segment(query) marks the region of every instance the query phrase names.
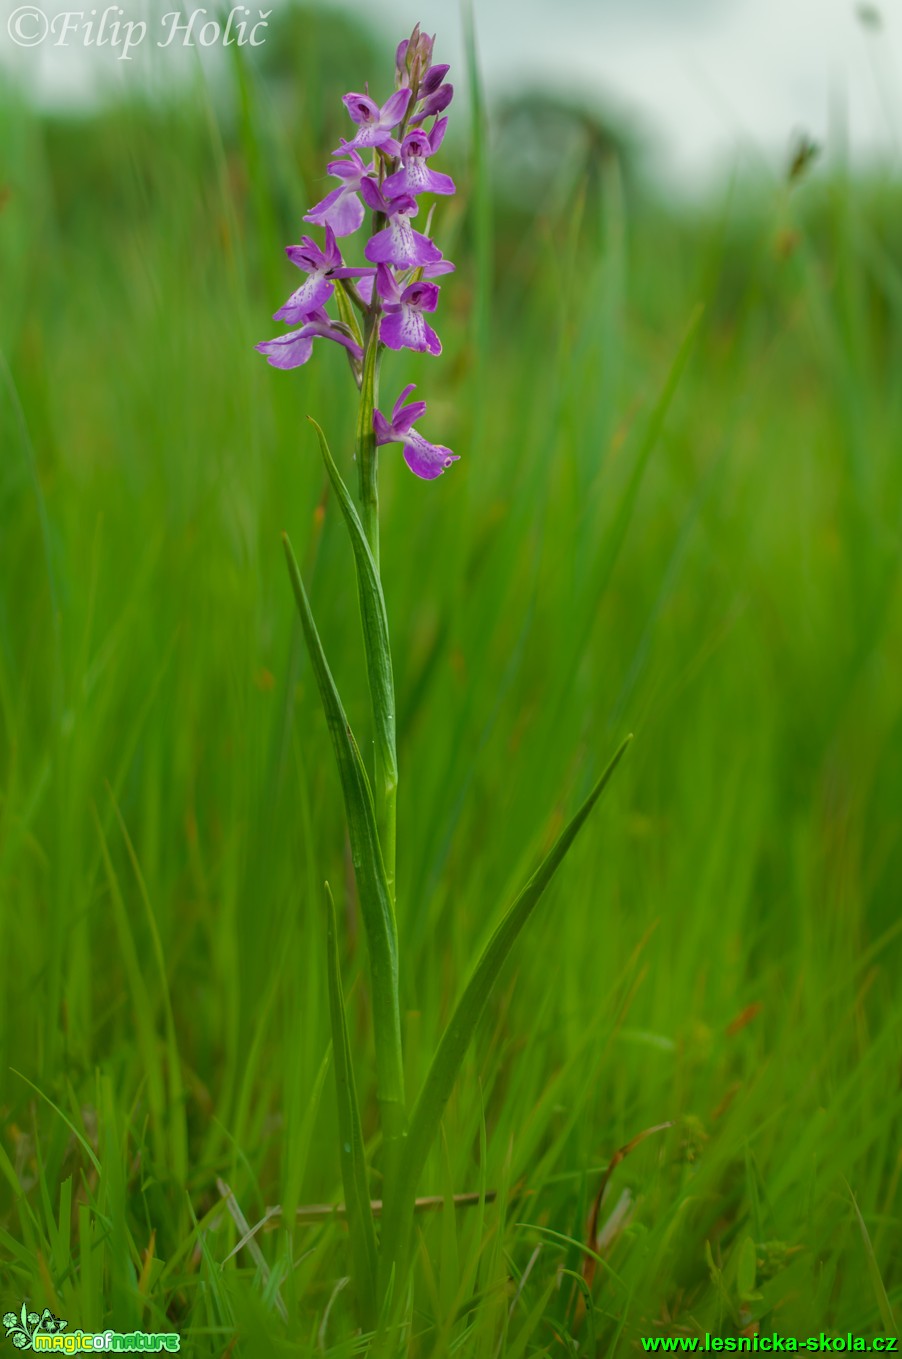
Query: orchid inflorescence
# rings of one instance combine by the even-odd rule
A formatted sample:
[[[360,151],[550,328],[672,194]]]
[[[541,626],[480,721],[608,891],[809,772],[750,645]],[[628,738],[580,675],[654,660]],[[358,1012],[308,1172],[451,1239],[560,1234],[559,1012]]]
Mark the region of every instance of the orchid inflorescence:
[[[430,168],[428,162],[443,142],[448,120],[443,114],[453,98],[453,86],[445,81],[449,66],[432,64],[433,38],[419,31],[419,24],[396,51],[396,90],[381,107],[366,93],[347,93],[342,100],[358,131],[350,141],[343,139],[327,169],[341,183],[305,214],[304,220],[324,228],[325,246],[304,235],[300,244],[285,247],[290,260],[308,276],[273,317],[296,328],[255,346],[275,368],[294,369],[309,361],[315,338],[331,339],[346,348],[358,388],[362,387],[367,346],[440,354],[441,342],[423,314],[435,312],[441,288],[430,280],[455,270],[430,237],[412,227],[422,194],[450,195],[456,191],[451,177]],[[411,426],[426,412],[422,400],[400,409],[413,387],[407,386],[395,404],[390,421],[374,410],[373,423],[377,446],[400,441],[406,463],[419,478],[435,479],[458,458],[448,448],[429,442]],[[367,265],[346,265],[337,241],[360,230],[368,208],[372,210],[372,230],[363,252]],[[337,284],[339,319],[330,319],[325,306],[334,296]]]

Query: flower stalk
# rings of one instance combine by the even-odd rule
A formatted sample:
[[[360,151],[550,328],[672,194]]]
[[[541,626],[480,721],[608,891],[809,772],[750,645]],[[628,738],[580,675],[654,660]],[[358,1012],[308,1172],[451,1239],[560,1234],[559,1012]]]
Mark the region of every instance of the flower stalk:
[[[316,339],[328,339],[344,348],[358,394],[354,444],[358,483],[356,506],[319,425],[313,420],[324,464],[346,525],[354,557],[373,729],[372,773],[365,767],[320,640],[307,594],[290,542],[284,539],[288,569],[339,772],[352,860],[368,952],[376,1092],[382,1137],[382,1220],[378,1241],[370,1205],[369,1176],[341,978],[341,954],[331,896],[328,891],[326,964],[341,1143],[339,1159],[345,1192],[359,1320],[366,1330],[380,1329],[403,1312],[417,1184],[469,1042],[503,962],[614,769],[622,749],[505,916],[477,963],[437,1051],[411,1116],[405,1096],[396,887],[398,769],[392,657],[380,570],[379,449],[399,443],[406,466],[421,481],[435,481],[459,459],[446,445],[432,443],[415,427],[427,413],[426,401],[412,399],[414,384],[404,385],[388,416],[379,407],[380,367],[387,351],[441,355],[441,340],[427,319],[438,309],[441,287],[434,280],[455,270],[430,236],[413,228],[423,194],[446,196],[456,192],[452,178],[427,164],[442,146],[453,89],[445,80],[449,67],[432,63],[433,40],[417,27],[395,54],[395,92],[380,106],[366,93],[348,93],[342,100],[357,130],[350,141],[342,141],[327,171],[341,182],[304,217],[325,233],[322,246],[308,236],[285,252],[306,277],[274,316],[295,328],[256,346],[274,368],[290,371],[309,362]],[[364,263],[348,265],[337,242],[361,230],[369,207],[372,227],[362,250]]]

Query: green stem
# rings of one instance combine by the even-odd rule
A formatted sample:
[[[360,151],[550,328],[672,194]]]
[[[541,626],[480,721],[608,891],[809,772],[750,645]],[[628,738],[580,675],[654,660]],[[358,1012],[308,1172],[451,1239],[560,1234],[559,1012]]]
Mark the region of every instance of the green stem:
[[[377,569],[380,563],[379,548],[377,452],[373,418],[378,398],[379,345],[378,340],[378,323],[374,314],[369,312],[365,321],[364,338],[365,342],[363,371],[355,441],[359,480],[359,495],[362,522]]]
[[[370,312],[365,321],[365,352],[356,435],[356,453],[358,465],[361,520],[378,574],[380,566],[378,504],[378,454],[373,426],[373,415],[378,399],[379,364],[378,317]],[[398,781],[396,752],[394,742],[394,712],[382,713],[376,711],[377,702],[385,702],[371,686],[374,722],[379,732],[390,732],[391,741],[377,740],[375,747],[374,794],[376,817],[388,885],[393,903],[395,899],[397,789]],[[365,644],[370,645],[371,639],[365,636]],[[394,694],[388,700],[394,707]]]
[[[378,313],[370,310],[364,321],[364,360],[356,434],[356,454],[358,465],[361,521],[378,576],[380,572],[378,503],[378,455],[372,418],[378,399],[379,364]],[[392,905],[395,901],[397,763],[394,736],[394,689],[387,695],[372,683],[374,668],[370,657],[371,693],[374,725],[382,738],[375,741],[374,765],[374,807],[386,878]],[[380,1112],[385,1153],[383,1198],[389,1203],[393,1197],[394,1186],[401,1164],[407,1121],[406,1107],[402,1096],[400,1100],[380,1098]],[[364,641],[368,648],[377,644],[377,639],[364,627]],[[390,711],[384,712],[378,709],[390,706]]]

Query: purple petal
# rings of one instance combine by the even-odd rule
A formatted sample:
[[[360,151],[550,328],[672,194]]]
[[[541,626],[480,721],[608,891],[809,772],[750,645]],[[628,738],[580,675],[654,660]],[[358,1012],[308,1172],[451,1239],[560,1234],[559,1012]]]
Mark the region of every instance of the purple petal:
[[[452,194],[456,192],[454,181],[449,175],[427,169],[426,174],[426,191],[438,194]]]
[[[404,408],[404,403],[408,395],[415,390],[415,384],[410,384],[404,389],[396,402],[392,412],[392,428],[398,436],[407,432],[415,422],[426,412],[427,406],[425,401],[417,401]]]
[[[405,347],[406,343],[403,327],[402,314],[399,312],[383,317],[380,324],[380,339],[388,348],[397,351]]]
[[[321,318],[309,323],[303,328],[306,334],[312,337],[322,337],[338,343],[347,349],[358,362],[363,359],[363,352],[360,346],[350,337],[330,323],[324,312]]]
[[[335,235],[331,227],[327,224],[325,230],[325,237],[324,262],[328,272],[333,272],[340,268],[343,263],[340,250],[337,245]]]
[[[304,236],[300,245],[285,246],[285,252],[291,260],[300,268],[308,272],[312,272],[324,268],[326,263],[324,253],[312,238]]]
[[[364,266],[344,266],[331,272],[330,277],[335,278],[362,278],[373,275],[375,271],[372,267]]]
[[[402,305],[421,311],[434,312],[437,305],[440,289],[438,285],[422,281],[418,281],[405,288],[401,296]]]
[[[325,220],[328,213],[341,197],[349,191],[342,185],[331,191],[305,214],[303,220],[319,224]]]
[[[437,119],[429,135],[430,150],[430,154],[435,154],[441,146],[448,123],[447,117],[443,118]]]
[[[392,414],[392,422],[395,424],[407,398],[416,388],[416,384],[411,383],[406,386],[400,394],[393,407]]]
[[[385,228],[370,238],[363,250],[366,258],[377,265],[395,263],[394,254],[394,248],[391,228]]]
[[[377,268],[376,275],[376,285],[379,297],[385,304],[399,306],[401,293],[394,275],[385,263],[380,263]]]
[[[378,123],[379,117],[379,109],[375,102],[367,95],[353,92],[344,95],[342,101],[345,105],[350,116],[355,123],[361,126]]]
[[[256,350],[266,355],[268,363],[274,367],[285,370],[292,369],[302,365],[308,361],[312,352],[313,338],[304,333],[305,327],[300,330],[288,333],[272,340],[255,344]]]
[[[425,341],[425,350],[436,357],[442,353],[442,344],[435,330],[424,321]]]
[[[376,437],[377,446],[381,446],[391,442],[396,441],[391,429],[385,418],[379,410],[374,410],[373,415],[373,424]]]
[[[361,298],[367,306],[371,305],[375,280],[375,276],[372,274],[361,278],[357,284],[357,291]]]
[[[431,444],[416,431],[411,431],[404,441],[403,456],[410,470],[420,478],[429,480],[437,478],[455,461],[459,459],[459,455],[455,455],[445,446]]]
[[[414,157],[428,157],[432,152],[430,137],[421,129],[416,129],[406,135],[401,144],[401,153],[403,158]]]
[[[324,305],[333,294],[334,284],[318,273],[314,273],[297,289],[274,315],[273,319],[293,323],[309,319],[313,312]]]
[[[389,202],[389,210],[391,215],[396,215],[402,213],[408,216],[415,216],[418,212],[418,205],[415,197],[408,193],[402,193],[401,195],[393,196]]]
[[[453,96],[453,86],[449,84],[444,84],[428,97],[420,110],[410,121],[411,126],[418,126],[428,117],[442,112],[451,103]]]
[[[431,264],[424,267],[424,275],[428,278],[447,274],[455,271],[456,267],[452,262],[443,258]]]
[[[368,206],[375,211],[389,215],[389,206],[377,184],[372,178],[367,177],[361,181],[360,190],[363,198]]]
[[[367,171],[361,156],[355,151],[349,151],[349,159],[332,161],[327,164],[328,173],[340,178],[358,180]]]
[[[427,70],[420,86],[420,93],[421,97],[427,97],[437,89],[450,69],[450,65],[434,65]]]
[[[365,209],[356,192],[343,186],[332,192],[305,216],[304,220],[329,225],[337,237],[346,237],[357,231],[362,224],[365,216]]]
[[[420,311],[407,307],[402,307],[400,311],[383,317],[380,328],[380,338],[387,347],[396,350],[408,348],[418,352],[428,352],[436,355],[441,352],[441,344],[435,332],[429,327]]]
[[[425,414],[428,404],[424,401],[414,402],[396,417],[393,417],[393,428],[399,436],[407,433],[415,422]]]
[[[383,186],[384,192],[393,199],[400,193],[416,194],[424,192],[431,192],[437,194],[453,194],[455,190],[454,182],[448,175],[430,170],[422,158],[417,157],[407,161],[402,169],[386,179]]]
[[[364,149],[383,148],[389,154],[394,156],[398,154],[398,144],[390,135],[388,131],[377,124],[368,123],[362,126],[351,142],[342,142],[341,146],[335,149],[335,154],[346,152],[359,148]]]
[[[378,115],[379,123],[382,128],[389,131],[398,125],[402,120],[407,110],[412,91],[408,88],[402,88],[394,93],[385,103]]]
[[[383,186],[386,194],[390,197],[396,197],[401,194],[409,193],[408,174],[406,167],[402,169],[387,177],[384,182]]]
[[[392,217],[388,227],[371,237],[364,249],[364,256],[373,263],[389,263],[403,269],[434,263],[441,259],[441,252],[429,238],[413,230],[406,215],[400,214]]]

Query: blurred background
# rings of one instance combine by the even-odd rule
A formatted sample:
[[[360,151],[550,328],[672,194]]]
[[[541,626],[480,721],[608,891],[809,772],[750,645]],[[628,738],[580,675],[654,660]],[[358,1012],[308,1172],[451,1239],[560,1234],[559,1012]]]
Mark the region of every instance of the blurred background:
[[[848,0],[615,0],[523,0],[514,13],[496,0],[475,0],[473,5],[483,77],[492,96],[511,98],[538,89],[561,92],[607,110],[640,138],[654,170],[671,192],[706,189],[727,171],[776,162],[793,133],[804,130],[821,142],[831,127],[854,151],[860,163],[899,157],[902,14],[896,0],[880,5]],[[0,63],[8,78],[20,80],[44,106],[78,108],[118,91],[133,94],[141,84],[160,89],[189,78],[197,62],[221,74],[224,58],[221,45],[184,47],[181,36],[155,52],[150,43],[164,40],[171,30],[161,21],[172,5],[116,5],[112,18],[149,21],[149,32],[124,63],[114,46],[87,45],[72,31],[61,46],[59,28],[31,48],[15,43],[7,30],[0,32]],[[377,41],[391,44],[395,33],[411,23],[408,0],[383,0],[365,5],[348,0],[332,0],[324,9],[338,21],[364,21]],[[464,53],[460,7],[424,0],[416,12],[425,30],[436,34],[446,59],[462,79]],[[279,61],[289,6],[285,0],[272,0],[272,7],[242,8],[247,27],[265,11],[268,25],[256,35],[266,44],[259,61]],[[229,13],[230,5],[181,7],[187,13],[203,8],[206,17]],[[29,41],[42,30],[27,22],[22,33]],[[103,15],[104,5],[84,8],[85,17]],[[51,19],[66,10],[59,5],[45,7]],[[19,9],[14,0],[3,0],[9,14]]]
[[[341,1224],[295,1220],[297,1206],[341,1198],[322,962],[322,880],[335,888],[365,1130],[378,1164],[366,971],[337,780],[285,573],[279,533],[291,532],[333,670],[364,751],[370,742],[351,555],[304,416],[320,419],[350,480],[354,389],[338,346],[323,346],[300,372],[274,373],[252,347],[280,330],[270,318],[298,281],[283,251],[329,186],[324,162],[349,127],[341,94],[392,89],[394,45],[422,19],[457,88],[441,162],[459,192],[437,206],[432,233],[458,270],[441,283],[441,356],[387,355],[383,404],[412,380],[430,407],[420,430],[461,457],[437,483],[416,482],[392,448],[381,456],[383,572],[396,659],[400,758],[399,910],[409,1087],[417,1088],[478,944],[628,729],[637,737],[596,820],[575,849],[487,1010],[422,1191],[498,1190],[496,1204],[424,1221],[416,1281],[418,1354],[608,1354],[646,1334],[892,1331],[900,1310],[900,885],[902,878],[902,619],[898,574],[902,517],[902,189],[899,182],[900,10],[822,2],[476,4],[469,15],[438,3],[274,8],[261,46],[155,47],[170,1],[111,17],[149,25],[130,62],[48,27],[64,12],[2,2],[0,108],[0,946],[7,968],[0,996],[0,1307],[49,1306],[74,1327],[181,1329],[195,1354],[355,1352]],[[591,1243],[585,1222],[615,1150],[667,1122],[616,1166]],[[249,1249],[219,1181],[252,1225],[280,1205]],[[586,1246],[601,1258],[591,1291],[582,1280]]]

